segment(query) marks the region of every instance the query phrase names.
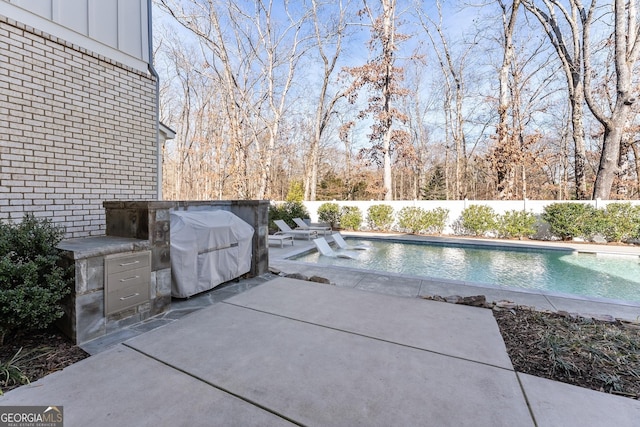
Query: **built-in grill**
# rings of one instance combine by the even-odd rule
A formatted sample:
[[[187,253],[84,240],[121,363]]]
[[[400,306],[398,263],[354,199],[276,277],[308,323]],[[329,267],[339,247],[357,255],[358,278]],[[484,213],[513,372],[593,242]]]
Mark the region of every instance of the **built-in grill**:
[[[185,298],[210,289],[220,284],[236,278],[251,271],[252,243],[254,228],[238,217],[230,212],[221,210],[211,211],[171,211],[170,227],[172,282],[172,297]]]

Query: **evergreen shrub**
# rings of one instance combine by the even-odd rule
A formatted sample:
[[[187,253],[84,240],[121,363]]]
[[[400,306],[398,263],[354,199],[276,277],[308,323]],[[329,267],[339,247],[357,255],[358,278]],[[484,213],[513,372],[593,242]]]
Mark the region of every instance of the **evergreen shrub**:
[[[340,223],[340,214],[341,214],[339,205],[337,203],[327,202],[319,206],[318,211],[318,217],[320,222],[329,224],[332,228],[336,228]]]
[[[298,226],[293,222],[293,218],[299,218],[304,219],[310,216],[306,208],[302,202],[291,201],[278,204],[271,204],[269,208],[269,230],[272,234],[280,229],[275,225],[274,220],[284,220],[290,227],[294,228]]]
[[[506,237],[510,238],[515,237],[520,238],[533,236],[536,232],[536,218],[533,213],[522,210],[513,210],[505,212],[502,216],[499,217],[499,235],[502,237]]]
[[[467,234],[477,236],[484,236],[491,232],[496,232],[498,225],[498,217],[493,208],[485,205],[471,205],[463,210],[461,215],[460,222],[464,233]]]
[[[356,206],[344,206],[341,208],[340,221],[340,227],[344,229],[359,230],[361,226],[363,220],[363,216],[361,210]]]
[[[549,224],[551,233],[563,240],[569,240],[573,238],[589,238],[600,229],[602,229],[602,215],[598,213],[596,208],[588,204],[574,203],[553,203],[545,207],[542,214],[542,219]]]
[[[426,226],[426,231],[430,233],[441,234],[446,226],[449,214],[449,210],[444,208],[439,207],[432,210],[428,210],[425,214]]]
[[[61,300],[70,293],[73,285],[72,269],[61,267],[61,251],[55,247],[63,238],[64,232],[61,227],[53,225],[50,220],[37,219],[31,214],[26,214],[21,223],[0,223],[0,345],[9,333],[16,330],[24,331],[45,329],[64,314]]]
[[[640,237],[640,206],[634,206],[628,203],[612,203],[607,205],[604,212],[604,222],[603,233],[607,241],[618,242]]]
[[[394,220],[393,214],[394,210],[390,205],[379,204],[377,205],[372,205],[368,208],[367,213],[367,224],[371,230],[377,230],[386,231],[390,230],[393,224]]]
[[[410,233],[417,234],[423,231],[426,231],[429,226],[429,223],[426,210],[420,207],[409,206],[405,206],[398,212],[398,224],[400,228],[410,232]]]

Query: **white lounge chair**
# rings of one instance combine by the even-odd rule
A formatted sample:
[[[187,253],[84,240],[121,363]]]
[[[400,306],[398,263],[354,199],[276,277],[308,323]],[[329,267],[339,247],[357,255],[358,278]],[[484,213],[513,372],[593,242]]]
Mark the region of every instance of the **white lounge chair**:
[[[349,245],[344,239],[341,235],[340,233],[333,233],[332,236],[336,244],[340,249],[347,250],[368,250],[371,248],[363,245]]]
[[[324,256],[333,257],[352,259],[354,259],[354,257],[350,255],[343,253],[339,252],[335,252],[329,245],[327,241],[326,241],[324,237],[314,239],[314,243],[319,252]]]
[[[329,234],[331,234],[332,230],[333,229],[329,226],[320,226],[308,225],[300,218],[293,218],[293,220],[296,224],[298,226],[297,229],[308,230],[314,230],[324,235]]]
[[[282,235],[301,236],[305,237],[307,240],[311,240],[312,237],[317,239],[317,231],[313,230],[309,230],[291,229],[285,221],[281,220],[274,220],[274,222],[278,227],[281,230],[273,234]]]

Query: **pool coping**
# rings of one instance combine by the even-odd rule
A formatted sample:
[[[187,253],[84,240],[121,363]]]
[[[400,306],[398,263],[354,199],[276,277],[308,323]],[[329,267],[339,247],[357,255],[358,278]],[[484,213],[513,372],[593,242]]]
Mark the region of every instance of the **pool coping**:
[[[563,311],[590,317],[610,316],[616,319],[628,322],[640,323],[640,302],[569,294],[561,292],[521,289],[488,284],[380,271],[359,269],[351,267],[331,266],[332,271],[345,273],[349,276],[357,275],[375,276],[420,281],[420,286],[414,295],[406,295],[417,297],[430,297],[437,296],[446,297],[455,295],[464,296],[480,295],[484,291],[490,301],[492,294],[519,305],[558,312]],[[605,246],[573,242],[525,241],[515,241],[511,240],[432,236],[422,236],[386,233],[341,232],[345,237],[406,242],[451,243],[472,246],[525,248],[535,250],[559,250],[583,253],[631,256],[640,257],[640,246]],[[270,264],[277,269],[288,272],[298,272],[319,270],[321,276],[323,270],[327,270],[326,266],[319,268],[318,264],[293,260],[289,258],[315,251],[314,245],[306,244],[284,253],[280,251],[270,252]],[[364,279],[360,278],[359,283],[348,283],[349,279],[336,284],[340,286],[366,288],[363,284]],[[375,291],[383,293],[395,293],[390,287],[381,285]],[[433,289],[440,289],[441,293],[435,294]]]

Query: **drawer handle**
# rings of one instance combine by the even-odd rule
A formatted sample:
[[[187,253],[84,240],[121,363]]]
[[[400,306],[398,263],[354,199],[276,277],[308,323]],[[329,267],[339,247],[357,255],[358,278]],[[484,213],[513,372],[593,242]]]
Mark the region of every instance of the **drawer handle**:
[[[141,295],[138,293],[137,293],[124,297],[123,297],[118,298],[122,301],[135,297]]]
[[[118,265],[122,267],[126,266],[133,265],[140,263],[140,260],[136,260],[136,261],[125,263],[121,263]]]
[[[140,276],[137,275],[132,277],[120,279],[119,281],[122,282],[126,282],[132,280],[138,279]]]

